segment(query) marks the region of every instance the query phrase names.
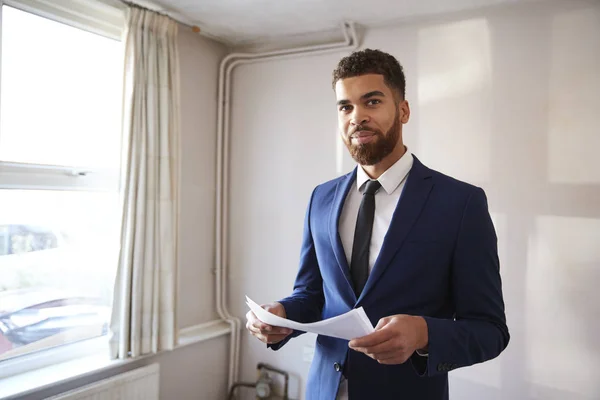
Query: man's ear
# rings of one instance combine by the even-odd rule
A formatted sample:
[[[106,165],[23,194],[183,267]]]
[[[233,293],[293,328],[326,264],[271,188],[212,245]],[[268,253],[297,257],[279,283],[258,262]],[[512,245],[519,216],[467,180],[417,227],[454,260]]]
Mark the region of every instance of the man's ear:
[[[407,100],[404,100],[400,102],[398,106],[399,110],[399,115],[400,123],[405,124],[409,121],[410,115],[410,108],[409,104]]]

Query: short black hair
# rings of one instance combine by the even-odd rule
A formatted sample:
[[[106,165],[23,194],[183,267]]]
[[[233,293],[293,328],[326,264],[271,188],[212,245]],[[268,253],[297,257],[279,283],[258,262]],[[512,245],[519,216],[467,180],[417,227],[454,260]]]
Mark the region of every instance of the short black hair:
[[[366,50],[357,51],[346,57],[340,60],[336,68],[333,72],[333,80],[332,85],[335,91],[335,86],[338,80],[369,74],[378,74],[382,75],[387,86],[400,95],[401,99],[405,99],[405,91],[406,81],[402,65],[397,60],[394,56],[376,49],[364,49]]]

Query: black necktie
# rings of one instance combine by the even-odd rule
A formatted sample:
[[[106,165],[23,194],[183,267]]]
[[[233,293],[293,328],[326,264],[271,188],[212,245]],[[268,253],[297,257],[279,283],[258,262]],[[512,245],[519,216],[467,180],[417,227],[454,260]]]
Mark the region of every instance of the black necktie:
[[[358,213],[353,245],[351,263],[351,275],[355,292],[358,299],[366,283],[369,273],[369,249],[371,240],[375,206],[375,202],[374,193],[382,186],[377,180],[369,180],[364,191],[362,201]]]

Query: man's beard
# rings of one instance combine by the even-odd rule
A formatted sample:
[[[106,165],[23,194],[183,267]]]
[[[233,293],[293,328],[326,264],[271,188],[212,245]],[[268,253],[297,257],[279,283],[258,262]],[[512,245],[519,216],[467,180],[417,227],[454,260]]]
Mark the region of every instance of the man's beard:
[[[359,125],[353,130],[352,135],[356,132],[361,130],[373,132],[376,137],[371,142],[362,144],[353,144],[351,135],[344,141],[352,157],[358,164],[368,166],[376,164],[392,153],[398,141],[400,133],[400,124],[398,120],[398,110],[395,117],[393,126],[389,129],[385,135],[381,131],[372,129],[365,125]]]

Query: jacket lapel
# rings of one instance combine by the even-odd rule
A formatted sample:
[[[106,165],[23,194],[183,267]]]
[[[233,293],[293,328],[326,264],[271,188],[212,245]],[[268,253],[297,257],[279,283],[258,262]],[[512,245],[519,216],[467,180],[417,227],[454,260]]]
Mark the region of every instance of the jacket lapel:
[[[331,211],[329,214],[329,234],[332,247],[340,269],[344,277],[346,278],[347,288],[354,298],[355,298],[353,287],[348,264],[339,233],[339,221],[347,195],[356,178],[356,167],[352,172],[343,177],[337,184]]]
[[[388,266],[397,252],[401,247],[407,236],[421,212],[429,194],[433,186],[430,170],[426,167],[415,157],[413,165],[407,179],[406,183],[395,210],[381,249],[363,290],[358,300],[357,304],[361,302],[364,298],[375,285],[377,281]]]

